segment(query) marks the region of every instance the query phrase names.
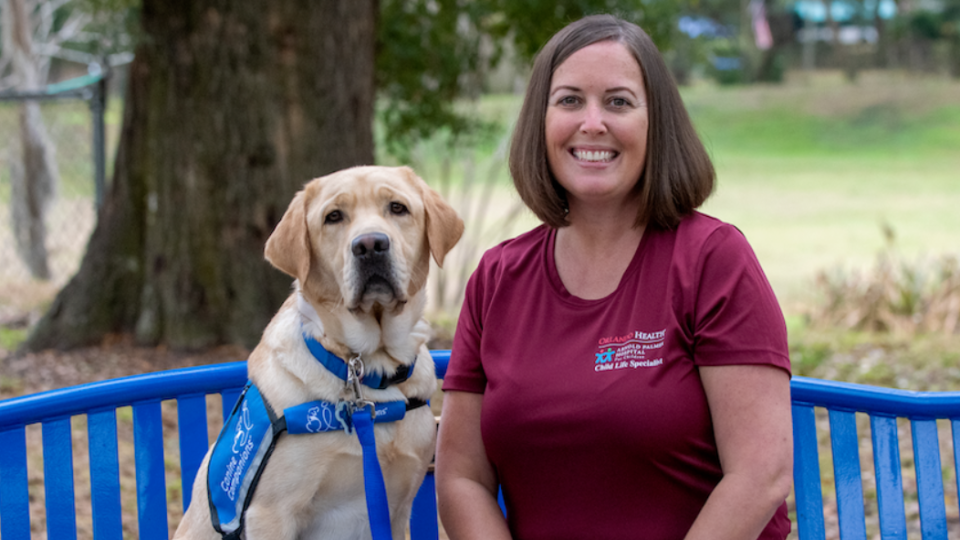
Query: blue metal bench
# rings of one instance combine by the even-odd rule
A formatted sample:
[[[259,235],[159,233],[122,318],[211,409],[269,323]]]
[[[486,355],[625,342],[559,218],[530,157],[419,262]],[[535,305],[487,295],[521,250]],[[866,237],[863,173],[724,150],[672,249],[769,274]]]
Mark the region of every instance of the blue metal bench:
[[[190,488],[208,447],[207,395],[221,395],[223,410],[229,412],[247,378],[245,364],[241,362],[139,375],[0,401],[0,539],[15,540],[31,538],[29,503],[33,488],[28,483],[26,425],[41,424],[47,538],[77,539],[77,530],[71,417],[86,415],[90,463],[92,530],[95,540],[123,538],[117,427],[117,408],[132,407],[137,514],[140,539],[168,538],[166,470],[161,402],[176,401],[183,509],[190,505]],[[827,410],[840,539],[866,539],[865,504],[856,414],[867,413],[870,422],[880,530],[884,539],[906,539],[907,522],[897,420],[904,417],[910,424],[923,540],[946,539],[947,519],[936,419],[948,419],[952,425],[952,444],[955,449],[960,441],[960,393],[920,393],[795,377],[792,383],[795,448],[795,486],[796,524],[801,540],[826,538],[823,486],[830,487],[821,476],[821,460],[829,459],[818,452],[818,422],[815,407]],[[411,524],[411,540],[439,538],[433,475],[428,475],[415,501]],[[434,351],[439,377],[444,375],[450,351]],[[954,451],[954,474],[960,459]]]

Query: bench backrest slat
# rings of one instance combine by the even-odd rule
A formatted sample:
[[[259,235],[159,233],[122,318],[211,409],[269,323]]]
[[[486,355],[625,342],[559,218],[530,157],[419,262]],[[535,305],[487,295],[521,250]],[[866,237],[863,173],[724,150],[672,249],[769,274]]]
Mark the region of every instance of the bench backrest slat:
[[[876,480],[880,528],[882,538],[892,540],[907,540],[907,532],[903,491],[897,420],[893,417],[873,415],[870,419],[875,476]]]
[[[98,540],[122,540],[122,522],[116,411],[112,409],[92,412],[87,414],[90,468],[91,500],[93,519],[93,536]]]
[[[77,536],[72,444],[71,418],[57,418],[42,423],[44,487],[48,537],[67,540],[75,540]]]
[[[957,450],[960,449],[960,419],[951,419],[951,426],[952,442],[954,450],[954,470],[958,472],[955,477],[955,486],[960,494],[960,451]],[[960,497],[958,497],[958,507],[960,507]]]
[[[182,508],[184,512],[191,502],[192,488],[197,472],[209,447],[206,402],[205,395],[190,395],[177,398],[177,405],[182,495],[183,504]]]
[[[133,408],[137,498],[139,531],[139,539],[144,540],[167,540],[168,531],[164,450],[163,445],[163,425],[161,405],[160,401],[149,401],[134,404]]]
[[[231,388],[221,392],[222,406],[222,418],[228,418],[239,398],[242,391],[242,387],[240,388]]]
[[[411,539],[437,539],[439,535],[439,526],[437,517],[437,504],[435,494],[435,477],[431,471],[425,478],[412,506],[410,526]]]
[[[794,402],[793,408],[794,470],[794,488],[797,520],[805,525],[798,530],[800,540],[824,540],[826,535],[824,523],[823,505],[821,489],[821,478],[815,413],[813,405]]]
[[[945,507],[940,456],[936,420],[911,420],[915,468],[916,474],[922,536],[923,540],[946,540],[947,535]]]
[[[840,534],[842,538],[853,540],[866,540],[866,536],[863,490],[860,465],[859,450],[855,413],[841,410],[829,410],[829,420],[837,503]]]
[[[8,429],[0,430],[0,537],[5,539],[20,538],[29,538],[30,532],[29,500],[27,466],[26,439],[25,427],[17,426]]]

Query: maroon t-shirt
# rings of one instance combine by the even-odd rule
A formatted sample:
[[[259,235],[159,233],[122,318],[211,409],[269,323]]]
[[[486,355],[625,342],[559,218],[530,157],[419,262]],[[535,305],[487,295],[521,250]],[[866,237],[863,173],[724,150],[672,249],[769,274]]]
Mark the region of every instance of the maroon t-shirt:
[[[484,393],[481,429],[487,455],[497,474],[503,490],[511,532],[516,539],[642,538],[646,540],[678,540],[684,537],[722,474],[707,402],[698,371],[699,365],[762,364],[790,370],[785,323],[774,294],[744,236],[734,227],[697,212],[671,231],[648,228],[616,291],[601,300],[585,300],[571,295],[563,286],[554,262],[555,230],[542,226],[487,251],[467,286],[444,389]],[[783,540],[791,528],[784,503],[759,538]]]

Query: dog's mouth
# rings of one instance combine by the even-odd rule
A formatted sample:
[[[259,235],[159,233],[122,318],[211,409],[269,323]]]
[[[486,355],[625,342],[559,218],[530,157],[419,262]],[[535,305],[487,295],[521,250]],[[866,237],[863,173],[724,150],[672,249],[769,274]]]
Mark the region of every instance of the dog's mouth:
[[[394,280],[378,270],[361,268],[359,278],[356,282],[354,301],[350,303],[350,309],[366,312],[376,309],[391,310],[405,303]]]
[[[369,278],[363,285],[360,295],[361,299],[370,296],[388,296],[391,298],[396,298],[396,291],[392,283],[386,278],[380,275],[376,274],[369,277]]]

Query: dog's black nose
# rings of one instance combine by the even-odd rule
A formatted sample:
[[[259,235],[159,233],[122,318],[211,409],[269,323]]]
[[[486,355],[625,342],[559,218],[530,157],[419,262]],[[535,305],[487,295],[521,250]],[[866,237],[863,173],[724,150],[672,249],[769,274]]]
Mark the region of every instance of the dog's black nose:
[[[390,250],[390,239],[386,234],[380,233],[369,233],[356,237],[352,243],[352,251],[355,257],[364,257],[370,255],[382,254]]]

